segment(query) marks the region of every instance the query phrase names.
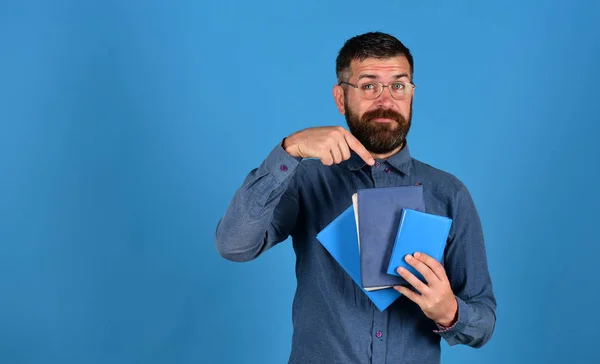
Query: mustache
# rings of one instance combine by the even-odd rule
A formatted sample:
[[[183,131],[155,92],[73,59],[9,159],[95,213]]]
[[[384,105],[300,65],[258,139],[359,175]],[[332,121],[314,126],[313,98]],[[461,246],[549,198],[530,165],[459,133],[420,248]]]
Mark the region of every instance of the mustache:
[[[393,119],[399,123],[404,122],[404,117],[399,113],[391,109],[384,109],[378,108],[378,109],[370,111],[365,112],[362,117],[363,121],[368,121],[372,119],[379,118]]]

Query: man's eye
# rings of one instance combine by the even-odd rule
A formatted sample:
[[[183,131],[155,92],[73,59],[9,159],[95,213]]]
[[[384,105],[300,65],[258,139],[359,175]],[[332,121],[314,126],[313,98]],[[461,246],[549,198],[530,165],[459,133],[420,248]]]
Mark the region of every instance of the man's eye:
[[[395,82],[397,83],[393,83],[392,87],[397,90],[401,90],[404,89],[405,85],[404,84],[400,82]]]
[[[373,90],[375,87],[375,85],[373,84],[365,84],[361,87],[365,90]]]

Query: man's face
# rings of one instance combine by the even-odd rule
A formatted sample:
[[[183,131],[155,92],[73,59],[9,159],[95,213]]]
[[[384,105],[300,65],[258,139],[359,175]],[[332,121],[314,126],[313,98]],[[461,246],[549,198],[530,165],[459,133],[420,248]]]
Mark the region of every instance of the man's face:
[[[360,85],[373,82],[380,82],[386,85],[399,81],[405,84],[410,84],[410,65],[405,57],[400,56],[383,60],[375,59],[367,59],[362,62],[352,61],[351,66],[350,78],[346,81],[355,85],[359,85],[359,89],[346,85],[347,90],[345,93],[339,89],[334,93],[338,107],[345,116],[350,130],[355,137],[371,152],[377,154],[384,154],[392,152],[403,144],[411,126],[413,93],[411,89],[407,89],[408,95],[402,99],[393,98],[388,87],[384,87],[382,93],[375,99],[365,99],[360,96]]]

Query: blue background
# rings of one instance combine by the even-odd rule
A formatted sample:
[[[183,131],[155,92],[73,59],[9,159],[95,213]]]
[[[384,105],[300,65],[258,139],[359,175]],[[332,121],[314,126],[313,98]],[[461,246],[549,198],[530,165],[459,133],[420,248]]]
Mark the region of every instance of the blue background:
[[[220,259],[212,243],[215,226],[240,182],[285,135],[309,126],[345,124],[331,97],[337,51],[349,36],[380,29],[398,36],[414,52],[417,89],[410,141],[414,156],[460,177],[469,187],[481,213],[498,304],[498,326],[490,344],[479,350],[443,345],[443,363],[591,363],[594,358],[600,306],[597,273],[600,190],[598,186],[600,48],[598,20],[600,6],[594,1],[379,1],[105,1],[44,1],[0,2],[0,363],[285,363],[290,350],[294,255],[288,241],[255,261],[241,264]]]

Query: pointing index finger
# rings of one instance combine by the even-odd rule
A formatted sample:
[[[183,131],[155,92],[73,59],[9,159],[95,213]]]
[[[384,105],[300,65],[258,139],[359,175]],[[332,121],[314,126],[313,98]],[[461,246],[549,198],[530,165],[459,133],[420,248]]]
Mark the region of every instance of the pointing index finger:
[[[369,151],[349,132],[345,132],[345,139],[349,147],[357,153],[367,164],[372,166],[375,162]]]

